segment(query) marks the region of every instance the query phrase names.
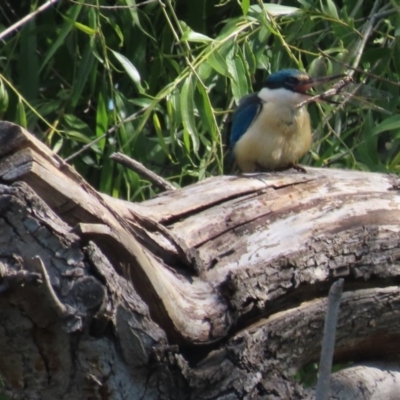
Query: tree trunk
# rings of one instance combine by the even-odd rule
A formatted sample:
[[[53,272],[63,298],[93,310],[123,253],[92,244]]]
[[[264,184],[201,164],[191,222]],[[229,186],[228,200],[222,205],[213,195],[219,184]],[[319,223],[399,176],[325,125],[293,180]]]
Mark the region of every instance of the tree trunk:
[[[394,176],[351,171],[307,168],[306,174],[293,171],[245,176],[215,177],[180,190],[171,191],[138,205],[96,193],[74,170],[34,137],[18,126],[3,121],[0,125],[0,301],[0,374],[4,382],[3,392],[16,399],[309,399],[316,397],[313,387],[304,387],[295,374],[305,365],[318,361],[329,286],[339,277],[346,278],[336,337],[335,363],[358,363],[333,375],[331,399],[396,399],[400,391],[399,354],[400,318],[399,266],[400,252],[400,213],[399,180]]]

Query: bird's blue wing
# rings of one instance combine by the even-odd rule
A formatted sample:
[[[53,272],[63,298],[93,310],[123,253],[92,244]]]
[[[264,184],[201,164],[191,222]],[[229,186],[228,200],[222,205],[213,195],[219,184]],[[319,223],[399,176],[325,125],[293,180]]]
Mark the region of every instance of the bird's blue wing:
[[[237,108],[234,113],[232,121],[230,139],[230,146],[233,148],[237,142],[247,130],[261,110],[262,106],[262,102],[256,93],[246,96],[241,99]]]

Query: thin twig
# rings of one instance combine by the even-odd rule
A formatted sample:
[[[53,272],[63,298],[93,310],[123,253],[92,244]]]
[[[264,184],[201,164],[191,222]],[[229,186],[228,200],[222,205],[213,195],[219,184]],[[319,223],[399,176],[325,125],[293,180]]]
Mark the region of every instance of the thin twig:
[[[356,16],[359,9],[362,5],[364,1],[365,0],[358,0],[358,1],[350,14],[350,18],[355,18],[355,16]]]
[[[373,30],[376,19],[375,15],[380,3],[380,0],[376,0],[370,14],[370,19],[366,25],[363,31],[363,37],[359,44],[359,45],[356,51],[356,55],[354,60],[352,64],[352,70],[348,74],[352,76],[354,73],[354,69],[358,67],[365,48],[367,42],[370,37],[372,30]]]
[[[68,0],[72,3],[74,3],[82,6],[95,8],[98,9],[109,9],[113,10],[124,9],[129,9],[138,8],[145,5],[157,2],[159,0],[149,0],[141,2],[140,4],[126,5],[120,6],[122,5],[105,6],[93,4],[83,3],[79,1],[72,0]]]
[[[332,88],[324,92],[314,96],[312,96],[301,102],[296,105],[296,108],[300,108],[312,102],[314,102],[320,100],[324,100],[327,98],[332,97],[339,94],[339,93],[343,88],[351,83],[355,82],[354,81],[352,77],[347,75],[344,75],[342,79],[335,84]]]
[[[387,84],[395,86],[400,87],[400,83],[392,80],[389,80],[370,72],[356,67],[351,66],[351,65],[337,59],[331,55],[323,51],[321,48],[317,47],[318,51],[325,57],[334,62],[342,66],[347,69],[351,69],[366,76],[381,81],[379,82],[387,83]]]
[[[108,130],[98,137],[80,148],[80,149],[66,158],[65,157],[64,162],[69,162],[76,157],[84,152],[103,139],[115,133],[116,130],[126,123],[136,119],[136,117],[145,111],[148,107],[146,107],[137,112],[132,114],[128,117],[117,124],[108,129]]]
[[[380,0],[376,0],[371,11],[369,15],[369,20],[363,30],[362,34],[363,36],[356,50],[352,52],[352,54],[350,58],[355,57],[353,62],[346,72],[351,76],[353,76],[355,71],[359,71],[359,64],[361,59],[362,53],[371,34],[374,28],[374,24],[377,18],[376,15],[377,9],[379,6]],[[318,132],[326,125],[327,121],[331,118],[332,112],[331,112],[321,121],[316,130]],[[349,98],[347,98],[341,103],[335,111],[342,109]],[[340,136],[336,134],[337,138]]]
[[[95,144],[102,140],[108,136],[114,133],[114,132],[118,126],[112,126],[108,131],[104,133],[100,136],[93,140],[89,143],[83,146],[77,151],[64,159],[65,163],[69,162],[76,157],[90,148]]]
[[[344,282],[344,279],[341,278],[334,282],[329,291],[326,317],[325,321],[320,360],[317,386],[316,391],[316,400],[325,400],[329,398],[330,384],[330,379],[332,364],[335,342],[338,316]]]
[[[176,190],[175,186],[150,170],[145,167],[144,165],[137,161],[132,159],[125,155],[119,152],[111,154],[110,158],[120,164],[123,165],[139,174],[141,176],[148,180],[155,186],[164,191],[167,190]]]
[[[2,40],[9,34],[15,30],[16,30],[40,13],[45,10],[52,5],[58,2],[60,0],[49,0],[41,6],[36,10],[22,18],[22,19],[18,21],[14,24],[0,33],[0,40]]]

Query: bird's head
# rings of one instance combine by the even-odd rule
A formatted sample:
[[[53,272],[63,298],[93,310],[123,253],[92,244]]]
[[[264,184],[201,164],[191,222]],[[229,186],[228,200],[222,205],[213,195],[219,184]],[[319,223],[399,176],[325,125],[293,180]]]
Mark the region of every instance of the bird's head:
[[[267,100],[276,100],[281,97],[284,99],[291,97],[295,101],[300,101],[306,99],[309,95],[306,91],[317,85],[338,79],[339,75],[314,78],[310,77],[307,73],[296,69],[284,69],[269,75],[266,80],[263,88],[260,94],[260,98]]]

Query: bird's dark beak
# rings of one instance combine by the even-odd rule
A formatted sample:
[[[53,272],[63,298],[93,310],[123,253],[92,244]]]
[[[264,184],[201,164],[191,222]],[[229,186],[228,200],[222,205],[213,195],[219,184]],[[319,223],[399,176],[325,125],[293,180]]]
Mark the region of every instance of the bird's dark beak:
[[[336,74],[338,75],[324,76],[326,77],[311,78],[305,81],[301,82],[296,86],[295,90],[302,93],[306,93],[309,89],[315,86],[326,83],[332,81],[340,79],[346,76],[345,74]]]

